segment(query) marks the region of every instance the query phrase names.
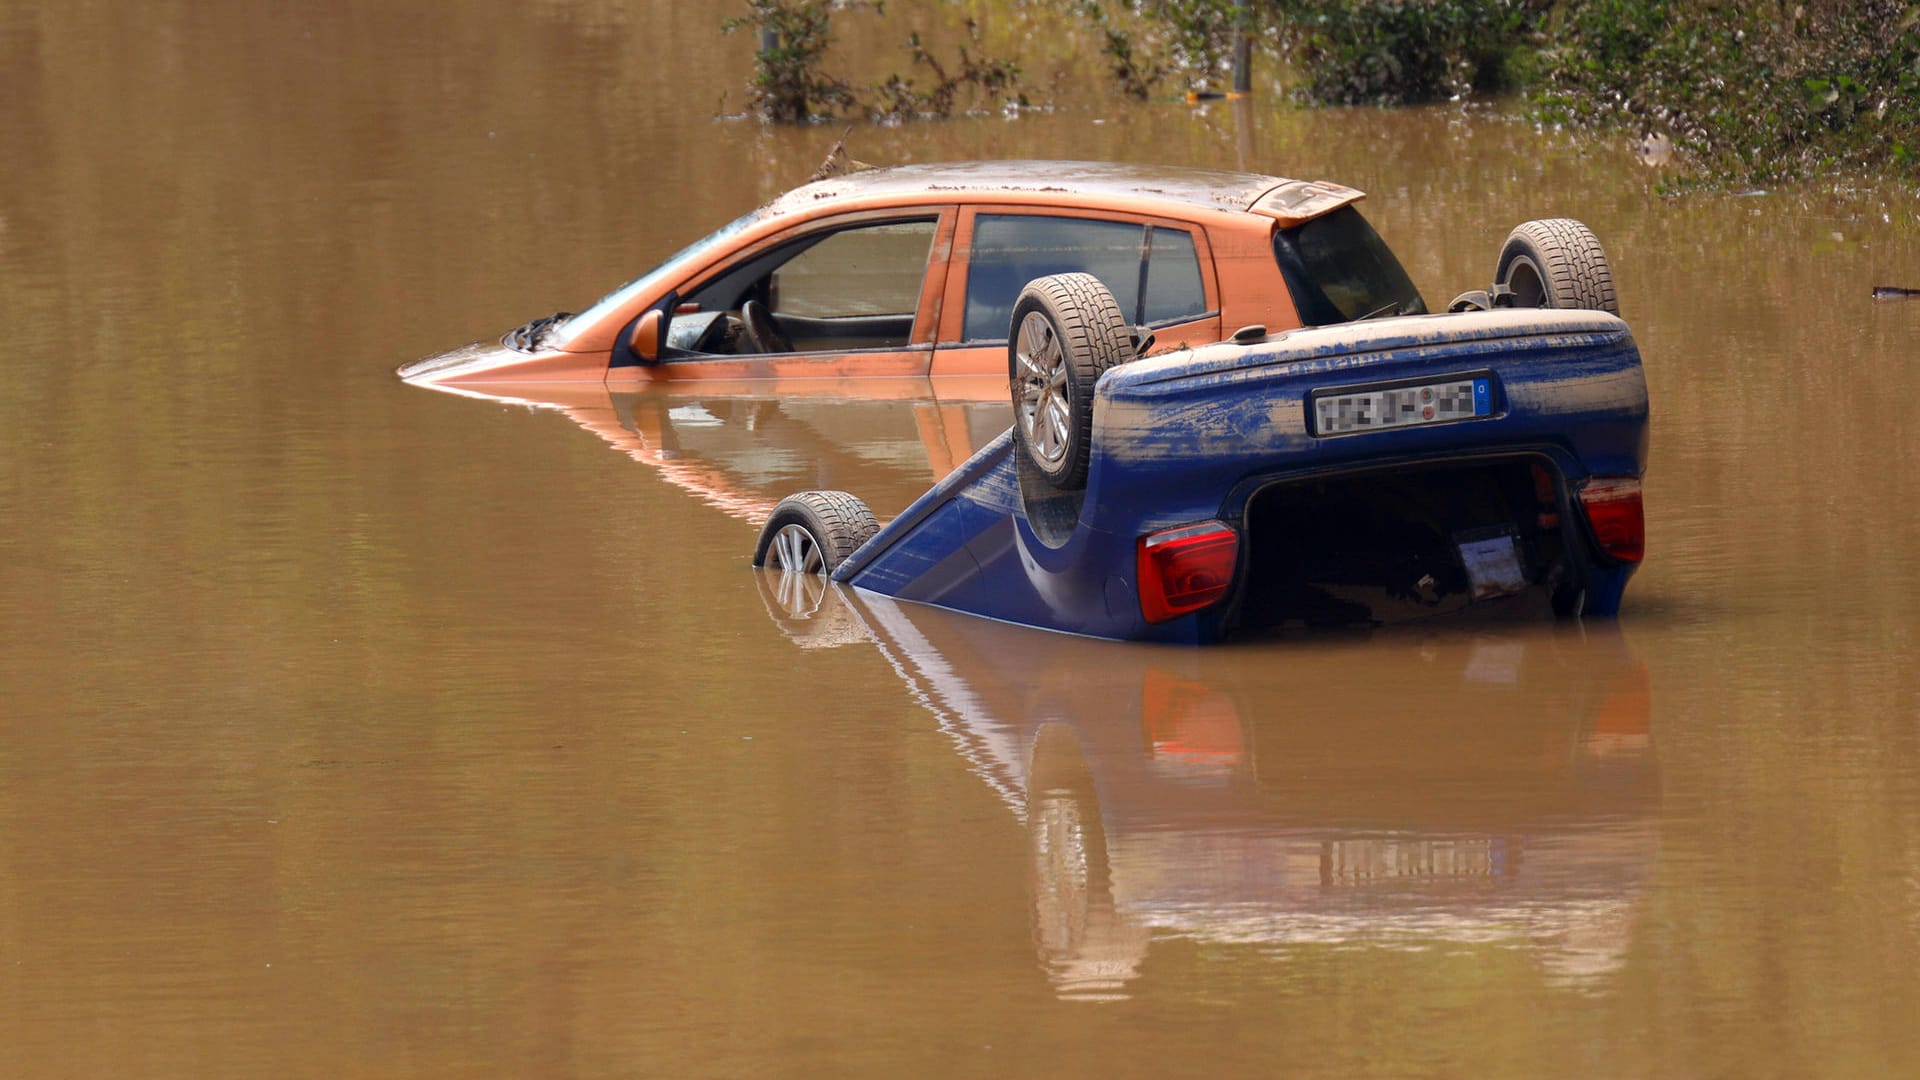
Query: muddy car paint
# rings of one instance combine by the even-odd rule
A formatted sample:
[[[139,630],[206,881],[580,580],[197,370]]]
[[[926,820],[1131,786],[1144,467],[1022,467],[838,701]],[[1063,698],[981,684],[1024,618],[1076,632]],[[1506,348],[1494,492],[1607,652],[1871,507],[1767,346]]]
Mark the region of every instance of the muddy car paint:
[[[1520,458],[1549,464],[1557,479],[1558,529],[1582,593],[1575,611],[1600,616],[1615,614],[1635,564],[1610,559],[1599,550],[1572,495],[1592,477],[1640,478],[1646,465],[1648,403],[1640,356],[1625,322],[1599,311],[1507,311],[1380,320],[1298,331],[1252,345],[1221,344],[1122,365],[1101,375],[1095,393],[1092,457],[1084,493],[1060,494],[1022,475],[1023,458],[1008,435],[995,440],[934,487],[833,572],[835,579],[862,589],[1014,623],[1097,637],[1191,643],[1218,641],[1240,628],[1235,600],[1243,591],[1259,539],[1244,534],[1248,500],[1272,485],[1370,470],[1409,469],[1438,463]],[[1140,539],[1158,530],[1205,521],[1222,521],[1242,534],[1231,598],[1203,610],[1154,624],[1143,616],[1136,567]],[[1309,402],[1315,391],[1350,385],[1476,375],[1490,381],[1492,410],[1468,420],[1330,438],[1310,431]]]
[[[1363,193],[1337,184],[1247,173],[1155,166],[1063,161],[981,161],[872,169],[803,185],[697,241],[576,315],[543,318],[505,336],[514,348],[466,347],[404,365],[397,373],[412,384],[445,388],[598,381],[618,386],[662,381],[992,375],[1004,370],[1003,343],[968,340],[964,325],[976,229],[987,216],[1044,216],[1170,230],[1192,239],[1205,310],[1156,324],[1162,350],[1218,340],[1239,327],[1258,324],[1277,331],[1302,324],[1274,253],[1274,234],[1358,202]],[[657,310],[666,324],[701,313],[682,312],[687,296],[746,265],[839,230],[900,221],[909,216],[935,222],[906,339],[890,347],[711,354],[682,350],[647,361],[636,355],[629,342],[643,314]],[[739,322],[740,311],[725,311],[722,316]]]

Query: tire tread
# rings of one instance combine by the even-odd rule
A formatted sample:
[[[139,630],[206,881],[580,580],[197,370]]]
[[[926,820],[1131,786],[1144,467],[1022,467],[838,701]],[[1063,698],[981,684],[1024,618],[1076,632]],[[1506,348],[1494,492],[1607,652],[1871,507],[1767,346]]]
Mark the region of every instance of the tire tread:
[[[753,556],[753,566],[763,566],[773,538],[787,524],[800,524],[812,533],[822,552],[824,570],[829,573],[879,531],[878,520],[864,501],[849,492],[834,490],[809,490],[790,495],[777,504],[764,526]]]
[[[1074,489],[1084,485],[1090,455],[1092,387],[1102,372],[1133,358],[1133,347],[1125,317],[1108,288],[1093,274],[1078,272],[1053,275],[1033,280],[1023,290],[1015,306],[1015,316],[1009,330],[1009,374],[1017,409],[1019,401],[1018,376],[1014,360],[1019,324],[1031,301],[1036,303],[1055,324],[1071,373],[1069,378],[1085,390],[1074,399],[1084,399],[1086,407],[1072,409],[1068,461],[1060,474],[1049,478],[1056,488]],[[1017,423],[1014,434],[1022,452],[1030,453]]]
[[[1619,309],[1610,264],[1598,239],[1586,225],[1572,218],[1551,218],[1526,221],[1512,230],[1501,255],[1501,277],[1516,250],[1516,241],[1528,245],[1540,266],[1552,307],[1598,310],[1618,315]]]

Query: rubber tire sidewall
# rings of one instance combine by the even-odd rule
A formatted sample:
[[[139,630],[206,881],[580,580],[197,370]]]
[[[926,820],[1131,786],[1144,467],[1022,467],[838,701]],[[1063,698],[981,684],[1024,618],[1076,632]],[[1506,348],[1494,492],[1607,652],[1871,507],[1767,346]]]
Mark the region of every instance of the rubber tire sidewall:
[[[865,503],[856,496],[842,491],[806,491],[789,496],[777,505],[764,524],[754,552],[752,565],[764,568],[774,537],[788,525],[798,525],[807,531],[822,554],[823,572],[828,575],[878,531],[877,520]]]
[[[1101,372],[1131,357],[1132,351],[1124,316],[1109,290],[1091,274],[1078,273],[1047,276],[1027,284],[1016,302],[1009,328],[1008,359],[1011,398],[1015,409],[1014,442],[1038,475],[1057,490],[1070,491],[1084,487],[1090,460],[1095,385]],[[1020,330],[1029,315],[1036,312],[1048,321],[1063,353],[1067,375],[1068,429],[1066,452],[1058,464],[1049,466],[1030,446],[1019,418],[1023,395],[1018,356]]]
[[[1530,220],[1513,229],[1502,248],[1496,267],[1495,282],[1506,286],[1517,263],[1526,265],[1539,277],[1543,294],[1539,308],[1596,310],[1619,316],[1619,308],[1611,268],[1597,237],[1581,222],[1568,218]]]

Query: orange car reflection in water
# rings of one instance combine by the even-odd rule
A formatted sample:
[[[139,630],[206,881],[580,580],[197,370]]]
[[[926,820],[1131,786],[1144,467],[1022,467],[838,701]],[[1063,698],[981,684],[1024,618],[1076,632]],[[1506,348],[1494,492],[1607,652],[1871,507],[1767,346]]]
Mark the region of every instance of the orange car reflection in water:
[[[664,381],[637,389],[613,389],[594,383],[563,383],[502,387],[498,393],[448,385],[430,388],[458,396],[559,413],[704,502],[758,528],[778,501],[798,487],[842,488],[859,492],[878,512],[900,510],[1010,424],[1012,413],[1004,377]]]
[[[778,574],[762,573],[763,595],[782,630],[805,646],[872,640],[933,713],[973,772],[995,790],[1027,831],[1035,949],[1060,997],[1105,1001],[1125,997],[1158,939],[1268,950],[1276,963],[1299,951],[1333,948],[1516,949],[1531,957],[1547,980],[1584,987],[1606,980],[1624,964],[1636,911],[1658,851],[1659,782],[1651,749],[1646,667],[1616,626],[1473,626],[1287,642],[1263,665],[1239,655],[1122,645],[1028,631],[831,587],[807,597],[803,609],[781,604]],[[1381,682],[1382,656],[1397,660],[1405,678]]]
[[[1172,675],[1158,667],[1149,667],[1142,677],[1142,717],[1154,761],[1179,769],[1197,770],[1210,766],[1226,771],[1242,762],[1245,747],[1237,709],[1229,696],[1193,680]]]

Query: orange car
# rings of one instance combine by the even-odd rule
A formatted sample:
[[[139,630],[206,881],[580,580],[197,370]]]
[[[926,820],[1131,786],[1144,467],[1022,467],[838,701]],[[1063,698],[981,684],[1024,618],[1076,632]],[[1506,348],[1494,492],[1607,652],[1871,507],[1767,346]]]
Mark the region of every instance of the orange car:
[[[537,319],[507,334],[498,346],[473,346],[408,364],[399,374],[410,382],[446,387],[590,381],[619,385],[664,380],[1005,374],[1010,316],[1021,288],[1034,279],[1064,272],[1092,272],[1114,295],[1143,340],[1150,329],[1162,349],[1212,342],[1249,325],[1275,331],[1427,309],[1393,254],[1352,206],[1363,194],[1336,184],[1240,173],[1102,163],[991,161],[872,169],[805,185],[725,226],[580,312]]]

